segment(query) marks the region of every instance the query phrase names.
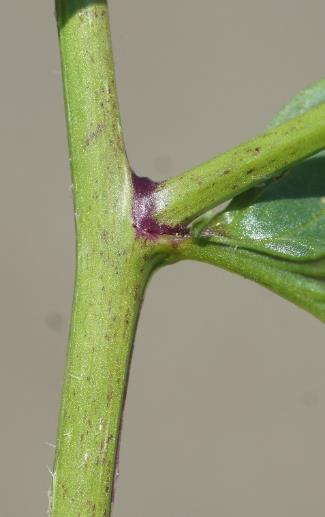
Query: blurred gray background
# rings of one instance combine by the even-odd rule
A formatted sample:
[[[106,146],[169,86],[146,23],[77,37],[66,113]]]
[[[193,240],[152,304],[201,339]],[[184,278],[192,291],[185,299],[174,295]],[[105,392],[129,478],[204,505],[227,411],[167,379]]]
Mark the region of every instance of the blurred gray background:
[[[156,273],[148,290],[137,335],[124,423],[119,482],[113,517],[239,517],[323,517],[325,513],[325,346],[323,325],[304,312],[253,283],[211,267],[193,263],[183,263]],[[56,428],[72,296],[74,264],[74,227],[57,40],[53,1],[45,0],[2,2],[0,21],[1,89],[0,196],[1,253],[0,442],[0,517],[45,517],[52,459]],[[130,161],[137,173],[162,179],[195,165],[262,131],[275,112],[298,90],[324,75],[324,27],[325,5],[322,0],[246,0],[110,0],[111,16],[121,109]]]

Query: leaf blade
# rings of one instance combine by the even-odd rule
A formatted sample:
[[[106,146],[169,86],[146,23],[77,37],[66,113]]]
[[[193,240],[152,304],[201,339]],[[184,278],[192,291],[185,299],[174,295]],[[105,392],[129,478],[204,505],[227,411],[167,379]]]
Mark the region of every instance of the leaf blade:
[[[325,102],[325,79],[322,79],[311,84],[302,90],[286,103],[283,107],[273,118],[268,126],[268,129],[274,128],[290,120],[296,116],[300,115],[312,108],[317,106]]]
[[[287,260],[315,260],[325,256],[325,156],[317,156],[304,162],[291,170],[277,181],[270,182],[265,188],[255,189],[237,198],[201,232],[201,237],[206,237],[217,242],[234,245],[259,252],[281,257]]]

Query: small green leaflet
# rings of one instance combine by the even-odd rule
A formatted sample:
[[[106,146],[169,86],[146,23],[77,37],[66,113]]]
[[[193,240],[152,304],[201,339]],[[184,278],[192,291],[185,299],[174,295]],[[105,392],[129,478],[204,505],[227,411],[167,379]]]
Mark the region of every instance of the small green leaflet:
[[[324,267],[318,267],[325,260],[325,151],[308,159],[286,172],[281,177],[272,179],[264,184],[249,190],[233,199],[225,210],[209,219],[199,221],[192,232],[201,242],[221,244],[246,251],[276,259],[275,268],[291,270],[300,264],[303,271],[300,279],[311,277],[320,279],[319,289],[324,291],[323,301],[325,301]],[[284,107],[271,123],[269,128],[274,127],[325,101],[325,80],[321,80],[301,92]],[[280,285],[273,288],[271,277],[267,286],[283,295]],[[314,313],[310,306],[310,300],[306,302],[306,308]],[[316,311],[316,316],[325,319],[325,315]]]

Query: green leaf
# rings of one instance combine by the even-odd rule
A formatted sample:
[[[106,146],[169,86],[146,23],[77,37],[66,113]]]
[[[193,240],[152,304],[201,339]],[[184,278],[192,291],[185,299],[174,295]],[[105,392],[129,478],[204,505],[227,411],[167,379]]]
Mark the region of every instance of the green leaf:
[[[269,130],[284,123],[316,106],[325,102],[325,78],[310,85],[301,91],[295,96],[281,109],[268,126]]]
[[[218,215],[200,235],[207,237],[211,240],[284,258],[288,260],[315,260],[325,256],[325,155],[319,155],[304,162],[291,170],[279,179],[270,182],[263,188],[252,189],[231,202],[228,208]]]
[[[200,220],[194,227],[193,235],[202,242],[220,244],[252,253],[252,259],[256,261],[264,256],[274,259],[268,275],[267,286],[287,298],[292,299],[281,286],[280,277],[284,279],[283,273],[279,276],[275,272],[285,270],[296,275],[297,284],[302,289],[301,283],[308,278],[318,279],[317,300],[325,302],[325,270],[324,266],[325,256],[325,152],[308,159],[286,172],[279,178],[273,179],[234,198],[225,210],[213,217],[208,222]],[[274,127],[325,101],[325,80],[321,80],[301,92],[288,103],[273,120],[270,127]],[[321,305],[321,314],[311,308],[312,304],[310,300],[300,300],[299,305],[303,306],[321,318],[325,319],[325,306]],[[312,290],[308,296],[313,296]]]

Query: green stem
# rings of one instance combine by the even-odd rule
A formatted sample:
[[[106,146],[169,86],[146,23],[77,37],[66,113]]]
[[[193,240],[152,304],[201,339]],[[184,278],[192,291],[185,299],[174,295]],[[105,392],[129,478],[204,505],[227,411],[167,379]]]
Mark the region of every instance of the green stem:
[[[140,251],[121,248],[125,258],[119,258],[102,244],[103,257],[90,252],[88,256],[79,260],[69,350],[57,444],[57,451],[53,479],[52,508],[52,517],[96,517],[109,515],[114,484],[116,458],[133,340],[144,289],[151,270],[150,265],[146,265]]]
[[[229,199],[264,180],[273,176],[325,148],[325,104],[320,105],[268,132],[176,177],[169,179],[161,184],[155,195],[156,217],[161,224],[177,225],[181,223],[186,224],[210,209]]]
[[[251,279],[315,315],[320,320],[325,322],[324,282],[321,280],[325,273],[325,261],[303,262],[288,261],[234,247],[207,242],[198,242],[186,237],[173,251],[173,257],[168,258],[166,262],[185,260],[195,260],[207,263],[241,275],[242,277]]]
[[[133,341],[144,289],[155,263],[155,259],[148,257],[148,247],[136,238],[132,222],[132,210],[133,194],[130,171],[123,142],[116,90],[106,2],[89,0],[57,0],[57,12],[74,192],[77,244],[77,265],[73,311],[55,461],[51,507],[51,517],[101,517],[110,515],[110,511],[121,420]]]

